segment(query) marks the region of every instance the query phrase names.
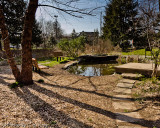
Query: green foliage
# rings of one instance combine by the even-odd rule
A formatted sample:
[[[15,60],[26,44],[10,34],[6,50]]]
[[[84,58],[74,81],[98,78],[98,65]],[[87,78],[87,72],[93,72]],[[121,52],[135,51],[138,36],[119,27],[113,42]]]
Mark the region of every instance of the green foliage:
[[[5,22],[6,22],[9,33],[11,43],[14,45],[16,45],[20,43],[21,39],[20,32],[22,31],[23,27],[23,19],[25,18],[23,18],[26,5],[24,1],[22,0],[11,0],[13,1],[7,0],[1,0],[0,3],[4,6],[2,6],[5,18]]]
[[[130,111],[126,109],[125,110],[124,108],[124,112],[127,113]]]
[[[55,61],[51,61],[51,62],[44,64],[42,64],[46,66],[53,67],[55,65],[59,64],[59,62]]]
[[[109,4],[107,5],[106,10],[106,14],[104,17],[103,37],[103,38],[111,40],[115,46],[118,44],[122,44],[128,42],[129,39],[133,39],[135,37],[136,33],[134,24],[135,18],[136,20],[137,11],[136,6],[137,8],[137,2],[134,2],[134,0],[111,0]],[[127,46],[126,44],[125,46]]]
[[[138,49],[140,50],[136,50],[129,52],[122,52],[122,55],[145,55],[145,49]],[[149,56],[151,56],[151,52],[150,51],[146,51],[146,55]]]
[[[51,121],[50,125],[54,125],[58,123],[55,121]]]
[[[22,43],[21,42],[22,33],[24,21],[24,15],[26,8],[26,2],[25,4],[24,0],[11,0],[13,1],[7,0],[1,0],[2,5],[5,17],[5,22],[6,22],[9,33],[11,43],[13,44],[11,45],[17,46],[15,45],[19,46],[18,44]],[[39,24],[36,20],[33,26],[32,43],[33,44],[35,44],[37,46],[42,43],[41,33],[42,33],[39,27]],[[1,35],[0,38],[1,40]]]
[[[59,42],[61,43],[58,43],[58,46],[62,51],[66,52],[67,55],[74,58],[78,57],[78,53],[79,51],[83,52],[85,47],[83,46],[85,46],[86,38],[83,36],[81,36],[75,39],[70,40],[64,39]]]
[[[135,97],[136,98],[141,96],[141,94],[137,92],[137,93],[132,94],[134,98]]]
[[[53,35],[52,34],[49,40],[51,46],[52,44],[52,46],[57,44],[57,42]]]
[[[53,57],[49,58],[43,58],[39,60],[38,59],[38,63],[39,63],[46,66],[53,67],[55,65],[67,62],[70,60],[73,60],[73,58],[65,57],[60,61],[59,60],[58,62],[56,57]]]
[[[43,41],[42,36],[41,37],[42,31],[41,32],[40,27],[39,23],[35,20],[32,32],[32,45],[36,45],[38,47],[41,43],[42,45]]]
[[[14,83],[13,83],[10,85],[8,86],[12,89],[13,88],[19,87],[22,87],[24,85],[22,83],[16,82]]]
[[[151,80],[153,84],[157,84],[158,79],[156,77],[152,77]]]
[[[36,82],[40,83],[44,83],[44,80],[42,79],[40,79]]]

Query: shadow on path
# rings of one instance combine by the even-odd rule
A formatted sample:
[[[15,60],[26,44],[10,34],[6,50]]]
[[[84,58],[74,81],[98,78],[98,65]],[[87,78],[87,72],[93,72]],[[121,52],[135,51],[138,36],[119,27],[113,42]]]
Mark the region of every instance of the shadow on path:
[[[36,112],[37,112],[46,123],[50,123],[53,121],[57,121],[57,124],[54,125],[55,127],[60,128],[58,125],[59,124],[65,125],[72,128],[92,128],[92,126],[86,124],[73,118],[61,111],[56,110],[56,109],[49,104],[47,103],[39,97],[30,92],[29,88],[30,88],[38,92],[50,97],[61,100],[87,110],[95,112],[99,114],[101,114],[110,118],[115,119],[117,113],[116,113],[106,110],[84,103],[81,102],[74,99],[69,98],[61,95],[52,91],[34,84],[35,85],[30,86],[26,86],[21,88],[22,91],[19,90],[19,88],[13,90],[16,94],[16,95],[22,99]],[[50,86],[58,88],[63,88],[67,89],[72,90],[89,93],[91,94],[95,94],[99,96],[103,96],[109,98],[118,98],[107,95],[95,92],[96,91],[91,91],[74,88],[70,87],[43,83],[43,86]],[[146,126],[144,127],[152,128],[155,121],[149,120],[140,119],[140,121],[138,122],[132,122],[132,124],[137,124],[141,126]],[[123,113],[118,113],[118,120],[125,121],[124,119],[133,120],[138,119],[122,114]],[[0,80],[3,84],[7,85],[10,84],[6,82],[2,79],[0,79]],[[156,121],[160,121],[160,120],[158,120]]]
[[[55,121],[59,124],[55,124],[54,127],[59,128],[61,128],[57,125],[60,124],[65,125],[72,128],[92,128],[92,126],[87,125],[82,122],[70,117],[70,116],[61,111],[56,110],[56,109],[37,96],[30,92],[30,91],[27,86],[21,88],[23,92],[21,92],[18,88],[14,91],[17,95],[19,97],[25,101],[33,110],[39,114],[44,121],[50,124],[51,122]],[[36,87],[34,89],[38,87],[37,85],[32,85]]]
[[[29,87],[36,91],[40,93],[44,94],[50,97],[58,99],[69,103],[80,107],[81,108],[88,110],[104,115],[113,119],[115,119],[115,117],[116,117],[117,113],[116,113],[102,109],[88,104],[84,103],[81,102],[67,97],[61,95],[57,93],[55,93],[45,88],[41,87],[37,85],[36,85]],[[133,124],[137,124],[141,126],[149,127],[153,127],[152,126],[155,121],[149,120],[140,119],[140,121],[138,122],[130,122]],[[118,113],[118,117],[119,118],[116,118],[117,119],[123,121],[125,121],[125,119],[130,120],[135,120],[138,118],[134,118],[123,114]]]

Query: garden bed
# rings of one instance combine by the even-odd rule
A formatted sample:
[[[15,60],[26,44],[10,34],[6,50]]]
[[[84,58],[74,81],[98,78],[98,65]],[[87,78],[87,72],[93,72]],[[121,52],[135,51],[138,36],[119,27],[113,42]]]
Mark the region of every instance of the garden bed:
[[[158,82],[155,78],[149,79],[150,78],[146,79],[145,78],[140,81],[136,82],[135,86],[132,91],[132,95],[135,100],[136,106],[140,113],[144,118],[145,119],[154,123],[150,124],[154,127],[152,128],[159,128],[160,124],[160,92],[160,87],[159,80]]]

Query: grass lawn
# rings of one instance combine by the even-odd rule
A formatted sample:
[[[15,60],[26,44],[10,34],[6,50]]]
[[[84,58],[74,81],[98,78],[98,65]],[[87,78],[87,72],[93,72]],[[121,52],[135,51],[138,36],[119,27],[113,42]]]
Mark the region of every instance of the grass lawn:
[[[61,61],[57,61],[57,58],[56,57],[52,57],[50,58],[44,58],[38,59],[38,63],[43,65],[51,67],[58,64],[65,63],[71,60],[75,60],[73,58],[69,57],[65,57],[62,59],[61,57]]]
[[[135,50],[131,52],[122,52],[122,55],[145,55],[145,49],[138,49],[140,50]],[[146,51],[146,55],[149,56],[151,56],[151,52],[150,51]]]

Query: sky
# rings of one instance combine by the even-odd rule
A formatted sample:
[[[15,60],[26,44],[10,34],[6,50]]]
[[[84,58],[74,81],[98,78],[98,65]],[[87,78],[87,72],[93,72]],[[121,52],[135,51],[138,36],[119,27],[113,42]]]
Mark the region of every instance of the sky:
[[[107,3],[106,0],[79,0],[79,2],[72,3],[70,6],[73,6],[77,8],[89,8],[89,10],[91,10],[97,7],[101,7],[102,8],[99,8],[93,11],[93,14],[97,16],[93,16],[83,15],[83,18],[77,18],[69,15],[61,11],[59,11],[49,7],[39,7],[36,13],[36,19],[39,20],[43,18],[44,19],[47,21],[52,20],[50,21],[55,21],[55,19],[54,15],[57,15],[58,17],[58,21],[61,25],[61,27],[64,31],[66,34],[70,34],[75,28],[76,32],[86,31],[87,32],[92,32],[96,29],[100,30],[100,15],[101,11],[103,16],[104,15],[105,7]],[[66,9],[70,9],[65,6],[61,5],[60,5],[53,3],[54,4],[49,3],[49,5],[54,5],[54,6]],[[64,3],[68,0],[58,0],[61,1]],[[46,1],[42,3],[39,4],[48,4]],[[100,6],[104,6],[102,7]]]

